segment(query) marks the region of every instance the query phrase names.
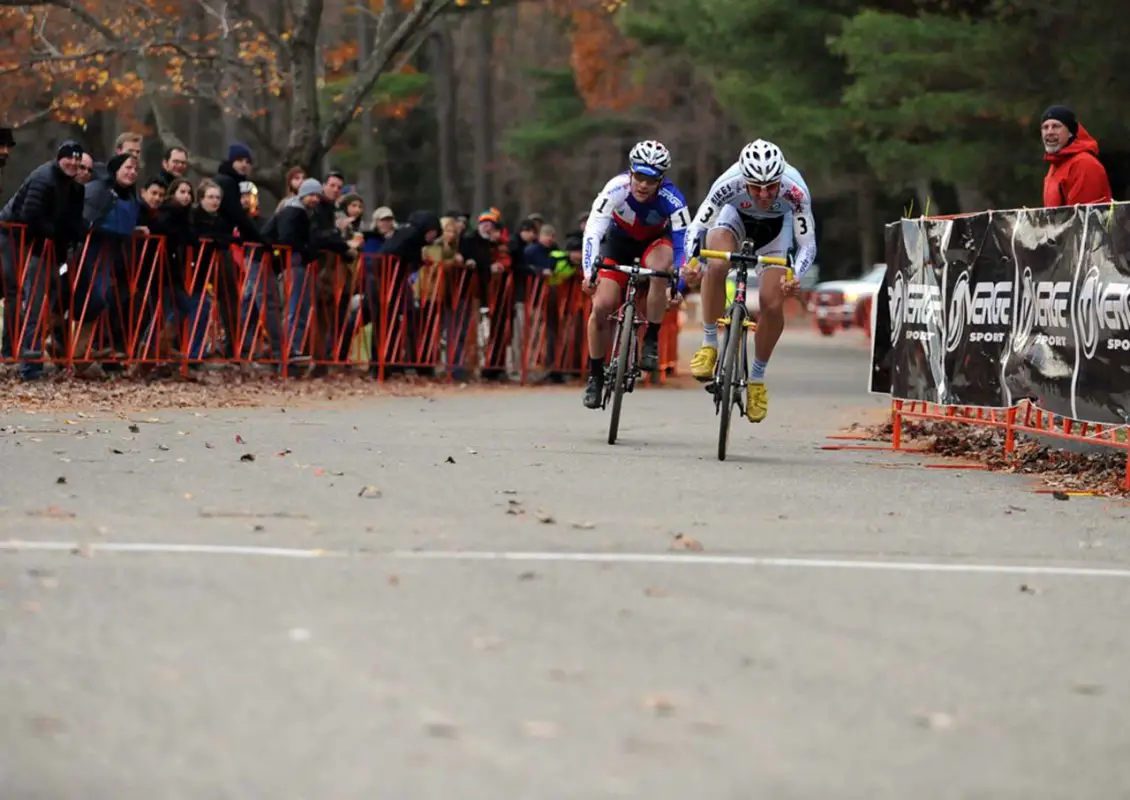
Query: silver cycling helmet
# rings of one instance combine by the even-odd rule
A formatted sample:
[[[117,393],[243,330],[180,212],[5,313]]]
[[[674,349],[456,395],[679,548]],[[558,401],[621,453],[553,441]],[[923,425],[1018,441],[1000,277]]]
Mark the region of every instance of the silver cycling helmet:
[[[765,140],[759,139],[746,145],[742,150],[739,157],[739,161],[742,173],[747,182],[757,184],[769,184],[780,180],[785,168],[785,162],[781,149],[774,144]]]
[[[630,171],[656,178],[662,177],[671,167],[671,157],[667,148],[660,142],[653,140],[645,140],[636,144],[630,152],[629,157]]]

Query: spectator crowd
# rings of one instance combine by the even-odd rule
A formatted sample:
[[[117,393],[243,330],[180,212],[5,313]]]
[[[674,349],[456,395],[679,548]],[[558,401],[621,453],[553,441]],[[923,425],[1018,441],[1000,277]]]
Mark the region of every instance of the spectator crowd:
[[[77,371],[95,375],[133,364],[158,373],[179,357],[193,371],[212,361],[260,363],[279,371],[316,361],[315,371],[358,362],[350,356],[364,339],[372,372],[433,371],[438,364],[448,364],[456,375],[467,371],[476,348],[483,378],[504,379],[518,306],[560,310],[578,279],[583,227],[563,236],[537,213],[521,220],[512,234],[497,208],[469,212],[416,210],[402,218],[387,204],[367,214],[366,203],[339,170],[317,177],[295,166],[286,173],[286,193],[270,214],[263,213],[253,178],[254,155],[248,146],[234,142],[212,178],[190,181],[191,155],[184,147],[168,147],[159,166],[142,163],[142,135],[123,132],[107,160],[98,160],[76,140],[64,141],[53,159],[30,172],[0,212],[0,254],[3,301],[2,360],[17,363],[22,380],[41,379],[50,363],[73,363]],[[561,314],[551,313],[546,337],[555,337]],[[0,144],[3,157],[13,143],[8,135]],[[563,315],[575,322],[576,308]]]

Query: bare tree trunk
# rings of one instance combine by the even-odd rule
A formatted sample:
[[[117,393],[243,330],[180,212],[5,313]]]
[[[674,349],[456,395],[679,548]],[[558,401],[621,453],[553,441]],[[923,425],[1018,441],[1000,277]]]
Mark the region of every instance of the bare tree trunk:
[[[964,185],[958,185],[956,188],[956,193],[959,206],[959,212],[963,213],[978,212],[985,211],[991,207],[987,199],[981,191],[976,187]]]
[[[446,21],[441,20],[436,23],[435,31],[429,40],[429,58],[433,80],[438,142],[438,164],[442,205],[445,210],[461,205],[456,156],[456,77],[454,68],[452,35]]]
[[[859,179],[857,193],[857,216],[861,265],[864,272],[870,269],[871,265],[877,262],[877,241],[879,232],[877,221],[877,189],[874,179],[870,176],[866,176]]]
[[[474,105],[474,154],[473,165],[474,175],[473,214],[488,207],[494,196],[493,178],[494,144],[492,88],[494,21],[494,9],[490,5],[476,12],[473,23],[475,30],[475,71],[476,77]]]
[[[934,207],[931,196],[930,180],[927,178],[919,178],[914,181],[914,187],[916,200],[918,207],[912,213],[913,218],[929,214],[937,214],[939,210]]]
[[[221,104],[222,121],[224,138],[223,147],[225,151],[228,145],[237,139],[238,127],[235,115],[224,110]],[[234,60],[237,49],[237,44],[234,31],[228,31],[227,35],[222,38],[221,52],[225,61]],[[226,97],[231,93],[240,91],[233,81],[233,71],[221,68],[221,98]],[[223,17],[227,19],[229,11],[227,1],[221,3],[220,12]]]
[[[362,166],[357,177],[358,192],[368,204],[377,203],[376,171],[373,160],[375,146],[373,134],[373,116],[369,104],[365,101],[359,120],[360,127],[358,145]],[[357,7],[358,28],[357,33],[359,46],[358,55],[358,63],[362,63],[369,56],[372,42],[372,28],[366,2],[358,0]]]

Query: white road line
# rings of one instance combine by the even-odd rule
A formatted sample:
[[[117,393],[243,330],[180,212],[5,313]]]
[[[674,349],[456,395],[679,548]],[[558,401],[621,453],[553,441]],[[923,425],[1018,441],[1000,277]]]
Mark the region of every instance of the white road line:
[[[608,563],[817,569],[966,574],[1027,575],[1070,577],[1130,578],[1130,569],[1012,564],[995,564],[768,557],[731,555],[673,554],[481,551],[398,551],[353,553],[337,550],[193,544],[151,543],[23,541],[0,541],[0,552],[31,552],[40,551],[106,553],[129,553],[242,556],[285,558],[314,558],[364,556],[381,559],[429,561],[492,561],[570,563]]]
[[[186,554],[207,555],[256,556],[290,558],[312,558],[349,555],[347,553],[313,549],[275,548],[271,547],[150,543],[73,542],[31,541],[8,540],[0,543],[0,552],[45,551],[87,551],[93,554],[101,552],[114,553]]]
[[[395,551],[389,554],[393,558],[414,560],[562,562],[660,564],[798,568],[952,573],[1061,576],[1066,577],[1099,577],[1130,578],[1130,569],[1026,565],[851,560],[740,556],[722,556],[662,554],[537,552],[429,551]]]

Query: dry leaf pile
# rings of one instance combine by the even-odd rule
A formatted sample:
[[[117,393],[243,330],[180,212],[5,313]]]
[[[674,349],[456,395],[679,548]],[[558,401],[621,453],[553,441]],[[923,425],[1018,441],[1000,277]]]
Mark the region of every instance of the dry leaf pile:
[[[223,408],[292,406],[380,397],[429,397],[471,392],[544,391],[544,387],[525,387],[514,384],[482,384],[448,383],[413,377],[400,377],[379,383],[366,375],[356,373],[331,375],[313,379],[293,377],[285,379],[273,375],[218,372],[201,375],[197,380],[172,379],[148,382],[136,377],[117,377],[95,381],[58,377],[26,383],[11,375],[0,377],[0,396],[5,397],[7,408],[38,412],[81,410],[103,412],[121,412],[175,408]]]
[[[1006,455],[1004,451],[1004,431],[950,423],[905,420],[902,429],[903,440],[942,456],[967,459],[983,463],[991,470],[1017,474],[1039,475],[1051,488],[1069,491],[1094,492],[1110,496],[1122,496],[1130,494],[1120,486],[1125,476],[1127,452],[1113,447],[1090,453],[1074,453],[1041,442],[1029,436],[1016,434],[1013,452]],[[892,425],[889,421],[865,429],[870,440],[891,441]]]

